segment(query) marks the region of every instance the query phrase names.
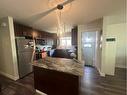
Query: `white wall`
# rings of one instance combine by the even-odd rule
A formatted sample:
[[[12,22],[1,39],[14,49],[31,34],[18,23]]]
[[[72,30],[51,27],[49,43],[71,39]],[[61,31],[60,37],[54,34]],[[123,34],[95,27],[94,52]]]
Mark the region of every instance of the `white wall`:
[[[102,31],[100,32],[96,32],[96,44],[95,57],[95,65],[101,76],[105,76],[106,75],[101,72],[101,67],[102,63],[101,65],[102,52],[102,40],[101,42]]]
[[[17,62],[17,57],[16,52],[15,41],[14,30],[13,23],[13,19],[10,17],[4,17],[6,18],[1,18],[0,21],[0,73],[14,80],[16,80],[20,77],[18,75]]]
[[[127,42],[127,0],[126,1],[126,9],[125,13],[126,11],[125,17],[126,15],[126,25],[125,23],[126,31],[126,44]],[[126,62],[126,68],[127,66],[127,43],[126,46],[126,58],[125,56]]]
[[[82,39],[82,32],[84,32],[85,28],[84,30],[84,25],[78,25],[78,60],[82,62],[83,61],[82,56],[82,41],[81,43]]]
[[[117,39],[117,44],[116,57],[116,65],[114,66],[122,68],[127,68],[126,65],[126,55],[125,57],[126,53],[125,50],[126,50],[125,46],[126,48],[126,36],[127,38],[126,34],[125,30],[126,32],[125,27],[125,23],[120,23],[122,24],[118,24],[113,27],[117,30],[114,30],[118,33],[116,33]],[[122,32],[119,32],[120,31]]]
[[[101,72],[102,72],[109,75],[114,75],[115,69],[115,67],[126,68],[126,53],[125,49],[126,45],[126,37],[127,39],[126,32],[126,23],[125,16],[126,18],[125,11],[125,4],[123,4],[123,6],[118,10],[107,16],[104,16],[103,25],[103,39],[102,56],[102,61]],[[110,38],[111,37],[115,37],[116,39],[116,41],[114,42],[106,42],[106,38]]]

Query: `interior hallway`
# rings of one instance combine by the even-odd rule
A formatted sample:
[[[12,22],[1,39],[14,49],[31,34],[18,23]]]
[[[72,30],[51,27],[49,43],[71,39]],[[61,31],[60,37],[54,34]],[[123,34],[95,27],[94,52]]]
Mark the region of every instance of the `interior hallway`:
[[[115,76],[112,76],[100,77],[99,74],[95,68],[89,67],[85,67],[84,70],[84,76],[82,77],[81,84],[80,95],[126,95],[126,75],[125,77],[126,72],[125,69],[120,69],[116,68],[116,72]],[[34,83],[33,76],[35,75],[31,74],[22,79],[18,80],[15,82],[5,77],[1,76],[0,77],[0,81],[2,84],[2,93],[1,91],[0,95],[37,95],[35,94]]]

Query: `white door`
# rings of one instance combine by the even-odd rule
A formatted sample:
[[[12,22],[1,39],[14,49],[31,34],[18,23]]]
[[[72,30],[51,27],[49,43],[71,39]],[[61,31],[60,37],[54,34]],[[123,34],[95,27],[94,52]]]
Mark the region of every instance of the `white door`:
[[[85,62],[85,65],[94,66],[95,59],[95,55],[96,41],[96,32],[83,32],[82,35],[82,44],[83,54],[83,58]]]

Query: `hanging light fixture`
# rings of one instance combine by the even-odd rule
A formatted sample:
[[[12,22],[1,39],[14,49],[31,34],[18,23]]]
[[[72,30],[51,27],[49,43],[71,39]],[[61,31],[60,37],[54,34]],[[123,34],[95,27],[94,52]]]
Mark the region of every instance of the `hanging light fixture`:
[[[62,35],[65,31],[65,24],[62,18],[62,13],[64,12],[68,12],[66,11],[70,10],[71,6],[71,3],[68,3],[68,4],[64,6],[63,3],[63,2],[74,1],[72,0],[49,0],[49,5],[51,8],[57,6],[57,8],[56,12],[58,25],[57,28],[57,35],[58,37],[62,36]]]
[[[62,36],[62,35],[64,31],[63,26],[62,16],[61,13],[62,15],[61,10],[57,10],[59,11],[56,11],[58,24],[58,29],[57,34],[58,36]]]
[[[64,8],[64,10],[62,10],[67,12],[70,8],[71,6],[71,4],[70,2],[72,2],[73,0],[49,0],[49,3],[48,4],[50,8],[52,8],[56,6],[57,6],[57,9],[63,9]],[[68,2],[69,1],[70,1],[67,5],[66,3],[66,5],[62,6],[64,5],[61,5],[65,2]],[[63,6],[65,6],[67,6],[65,7]]]

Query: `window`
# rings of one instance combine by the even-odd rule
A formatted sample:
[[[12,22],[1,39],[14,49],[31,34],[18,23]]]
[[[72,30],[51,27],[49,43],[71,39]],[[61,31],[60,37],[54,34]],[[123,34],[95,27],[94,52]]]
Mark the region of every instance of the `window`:
[[[60,46],[63,47],[70,47],[71,45],[71,37],[61,37],[60,40]]]

